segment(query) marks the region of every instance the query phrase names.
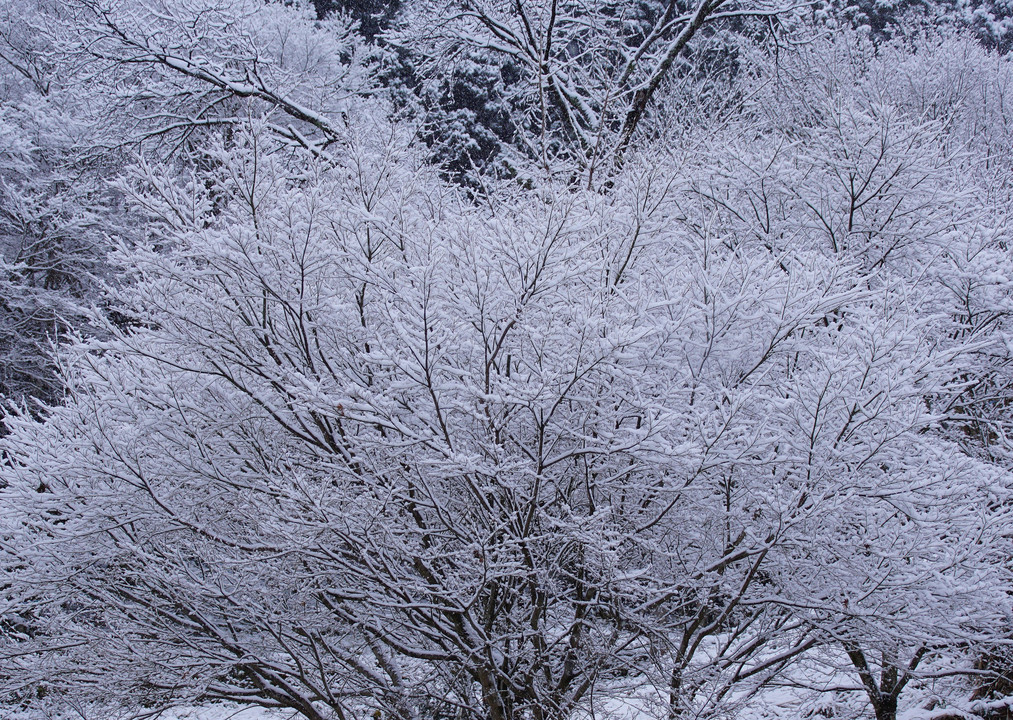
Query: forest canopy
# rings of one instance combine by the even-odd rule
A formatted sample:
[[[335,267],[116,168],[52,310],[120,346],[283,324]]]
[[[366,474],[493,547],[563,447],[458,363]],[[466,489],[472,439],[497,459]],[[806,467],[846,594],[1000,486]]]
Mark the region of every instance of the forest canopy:
[[[1002,4],[798,3],[763,0],[439,0],[306,3],[239,0],[13,0],[0,9],[0,712],[17,720],[148,718],[172,707],[256,707],[307,720],[576,720],[586,718],[1007,718],[1013,703],[1013,248],[1013,64],[1008,55],[1011,10]]]

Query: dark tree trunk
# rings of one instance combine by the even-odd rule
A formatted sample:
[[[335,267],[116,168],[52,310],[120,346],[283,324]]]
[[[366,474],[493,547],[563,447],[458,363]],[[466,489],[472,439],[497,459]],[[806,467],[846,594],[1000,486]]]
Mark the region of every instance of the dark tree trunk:
[[[865,688],[876,716],[876,720],[896,720],[899,697],[904,688],[912,678],[914,672],[928,651],[925,647],[917,648],[907,666],[900,666],[899,653],[896,648],[889,652],[884,650],[881,657],[879,677],[877,678],[873,670],[869,665],[864,652],[856,646],[845,644],[845,649],[855,668]]]
[[[898,696],[892,693],[890,694],[881,694],[877,701],[872,702],[876,716],[876,720],[896,720],[898,703]]]

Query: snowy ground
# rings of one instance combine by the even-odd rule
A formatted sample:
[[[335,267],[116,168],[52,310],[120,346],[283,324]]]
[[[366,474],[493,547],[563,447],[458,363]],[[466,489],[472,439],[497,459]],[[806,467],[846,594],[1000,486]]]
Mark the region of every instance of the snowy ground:
[[[771,696],[739,711],[735,720],[797,720],[801,717],[829,717],[838,720],[870,720],[873,716],[870,708],[856,698],[827,697],[821,702],[800,705],[797,694],[786,691]],[[301,716],[291,711],[268,710],[224,704],[185,707],[164,711],[156,720],[300,720]],[[655,714],[627,703],[607,704],[596,707],[595,720],[655,720]],[[942,717],[962,717],[960,711],[955,708],[937,708],[930,710],[923,707],[909,707],[898,713],[898,720],[936,720]],[[81,720],[80,716],[42,717],[36,714],[30,715],[0,708],[0,719],[5,720]],[[118,718],[108,718],[87,714],[87,720],[121,720]]]
[[[201,707],[179,708],[166,712],[160,716],[159,720],[288,720],[299,716],[291,711],[286,712],[265,710],[261,708],[247,708],[224,704],[217,704]]]
[[[847,692],[847,675],[819,674],[810,669],[797,673],[794,681],[805,680],[806,689],[796,684],[789,686],[771,686],[745,700],[726,718],[737,720],[799,720],[803,718],[831,718],[835,720],[871,720],[874,716],[863,692]],[[973,720],[974,715],[968,714],[971,688],[963,681],[951,679],[912,685],[903,695],[898,720],[938,720],[942,718],[965,717]],[[595,698],[593,713],[583,711],[575,714],[571,720],[654,720],[664,716],[666,701],[665,694],[643,687],[624,698],[606,699],[602,697]],[[225,703],[210,703],[205,705],[186,706],[164,711],[156,717],[151,715],[145,720],[304,720],[294,711],[271,710]],[[121,715],[114,716],[95,711],[69,715],[53,716],[14,711],[0,707],[0,720],[127,720]]]
[[[289,711],[273,711],[260,708],[217,703],[200,706],[186,706],[164,711],[157,716],[157,720],[297,720],[299,714]],[[36,711],[30,712],[0,707],[0,720],[82,720],[82,715],[74,714],[54,716]],[[120,716],[111,717],[104,713],[86,712],[83,720],[121,720]]]

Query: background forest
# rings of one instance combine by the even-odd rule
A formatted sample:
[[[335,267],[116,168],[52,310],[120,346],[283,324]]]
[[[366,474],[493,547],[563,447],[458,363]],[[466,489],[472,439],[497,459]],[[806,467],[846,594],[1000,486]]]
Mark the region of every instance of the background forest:
[[[1013,68],[1013,5],[983,2],[794,2],[790,0],[319,0],[6,0],[0,17],[0,717],[35,720],[152,718],[168,708],[255,706],[303,720],[496,720],[850,718],[1010,718],[1013,705]]]

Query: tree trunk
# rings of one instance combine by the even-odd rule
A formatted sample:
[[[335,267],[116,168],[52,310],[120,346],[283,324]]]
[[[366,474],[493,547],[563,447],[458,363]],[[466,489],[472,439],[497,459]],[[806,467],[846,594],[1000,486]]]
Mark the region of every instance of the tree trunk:
[[[898,699],[897,695],[892,694],[881,694],[878,700],[873,700],[872,704],[875,710],[876,720],[896,720],[897,715]]]
[[[682,692],[682,670],[678,663],[672,672],[670,681],[669,716],[670,720],[675,720],[683,715]]]

